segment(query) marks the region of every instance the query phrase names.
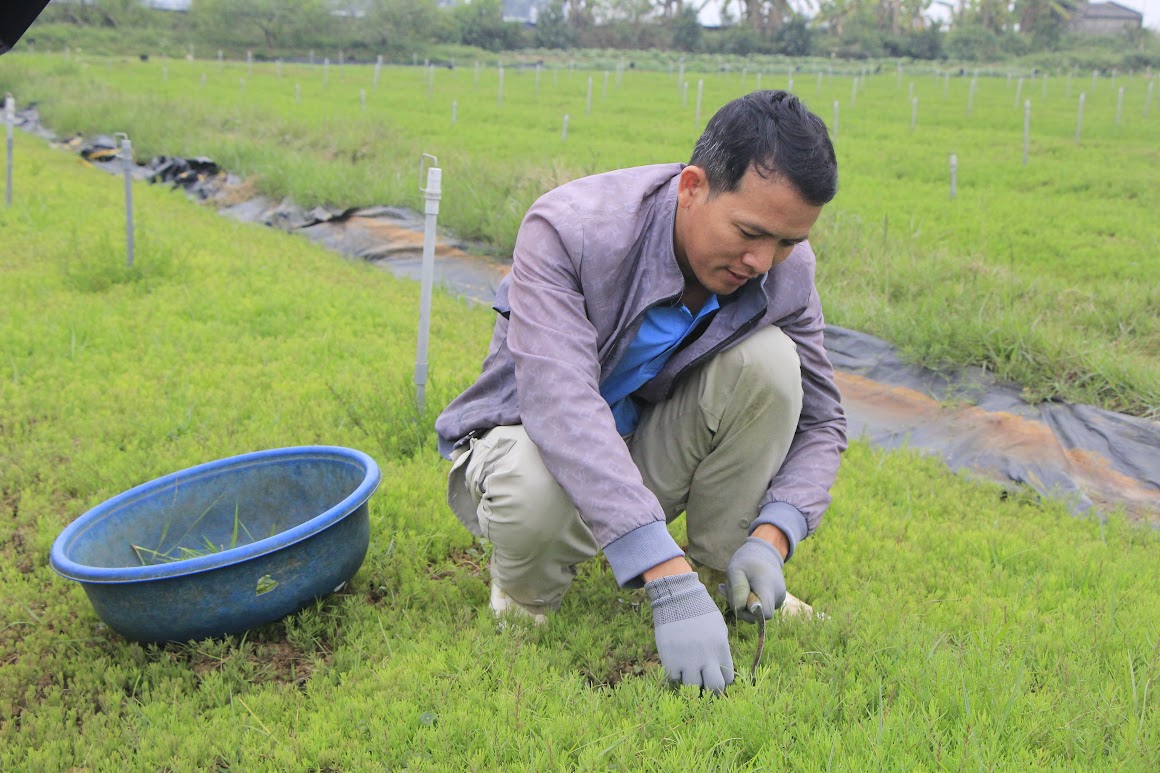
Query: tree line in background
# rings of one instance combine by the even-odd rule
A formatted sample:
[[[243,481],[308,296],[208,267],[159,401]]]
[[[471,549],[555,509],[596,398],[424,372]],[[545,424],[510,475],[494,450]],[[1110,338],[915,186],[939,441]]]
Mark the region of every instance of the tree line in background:
[[[381,54],[393,60],[424,52],[430,44],[461,44],[495,52],[529,48],[569,50],[574,48],[653,49],[729,55],[776,54],[795,57],[828,56],[852,59],[898,57],[926,60],[986,61],[1101,45],[1127,67],[1160,64],[1160,50],[1155,35],[1147,30],[1113,40],[1080,40],[1069,34],[1070,18],[1081,8],[1081,0],[955,0],[947,27],[926,17],[934,0],[796,0],[815,4],[798,9],[787,0],[551,0],[540,8],[535,25],[505,19],[502,0],[475,0],[446,7],[438,0],[192,0],[189,12],[168,12],[145,8],[140,0],[53,0],[38,23],[62,23],[116,30],[157,29],[171,40],[238,51],[251,50],[258,59],[299,54],[307,49],[344,50],[351,60],[367,60]],[[720,28],[704,29],[699,19],[709,2],[716,4],[722,21]]]

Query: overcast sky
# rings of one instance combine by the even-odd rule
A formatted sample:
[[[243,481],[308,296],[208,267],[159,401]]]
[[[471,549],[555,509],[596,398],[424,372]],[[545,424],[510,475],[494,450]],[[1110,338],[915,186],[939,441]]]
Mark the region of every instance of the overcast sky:
[[[1145,26],[1160,32],[1160,0],[1115,0],[1121,5],[1143,13]],[[713,2],[702,12],[700,17],[703,23],[709,25],[715,25],[720,23],[719,11],[720,7],[719,3]],[[932,8],[931,14],[932,18],[946,18],[950,13],[944,8],[935,4]],[[736,1],[731,4],[731,9],[736,17]],[[792,2],[793,7],[801,7],[804,3]]]

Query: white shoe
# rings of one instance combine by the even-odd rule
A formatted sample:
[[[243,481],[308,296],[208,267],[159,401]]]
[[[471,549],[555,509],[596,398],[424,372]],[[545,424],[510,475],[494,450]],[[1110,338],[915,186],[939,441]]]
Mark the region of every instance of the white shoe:
[[[821,612],[817,612],[809,605],[791,594],[787,593],[786,599],[779,611],[782,616],[789,617],[802,617],[806,619],[814,619],[823,620],[827,619],[827,615]]]
[[[490,605],[497,618],[508,615],[529,619],[536,625],[541,625],[547,622],[546,615],[532,612],[513,599],[496,584],[492,581]]]

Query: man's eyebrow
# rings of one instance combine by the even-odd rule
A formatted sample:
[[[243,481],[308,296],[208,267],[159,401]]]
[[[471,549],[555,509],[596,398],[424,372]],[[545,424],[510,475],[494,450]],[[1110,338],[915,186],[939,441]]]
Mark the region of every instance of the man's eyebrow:
[[[782,241],[794,243],[799,243],[806,240],[809,236],[793,237],[785,237],[779,236],[768,231],[762,227],[745,221],[738,221],[738,225],[743,228],[760,236],[767,236]]]

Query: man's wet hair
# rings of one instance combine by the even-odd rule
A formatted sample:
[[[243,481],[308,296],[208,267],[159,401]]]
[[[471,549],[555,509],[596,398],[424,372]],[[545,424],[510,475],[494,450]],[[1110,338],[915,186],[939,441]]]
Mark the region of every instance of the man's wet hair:
[[[793,186],[805,201],[814,206],[822,206],[834,198],[838,185],[836,156],[824,122],[791,93],[781,90],[761,90],[728,102],[711,118],[695,146],[690,163],[705,170],[711,193],[716,194],[735,191],[750,165],[764,178],[784,180]]]

